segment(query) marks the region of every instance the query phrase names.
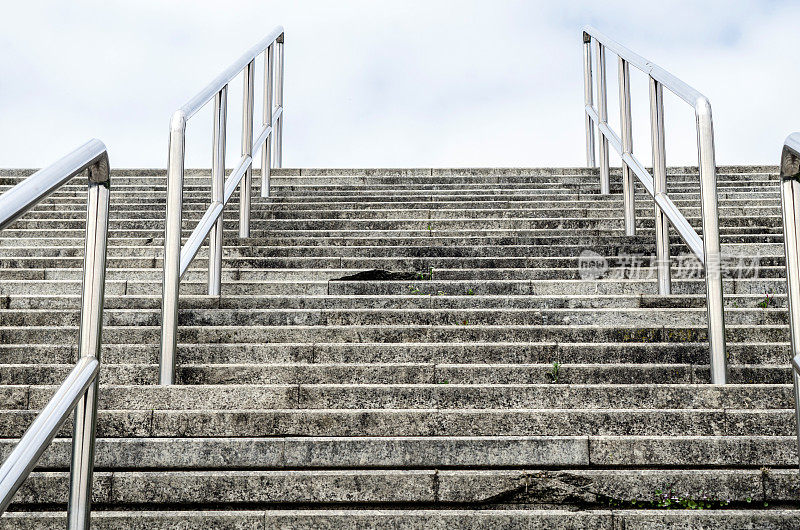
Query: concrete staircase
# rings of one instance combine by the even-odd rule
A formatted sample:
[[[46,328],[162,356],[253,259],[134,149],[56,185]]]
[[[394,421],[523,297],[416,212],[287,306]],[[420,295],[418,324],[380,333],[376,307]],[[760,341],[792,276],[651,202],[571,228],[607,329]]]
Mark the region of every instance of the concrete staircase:
[[[643,192],[637,199],[638,236],[624,237],[619,175],[612,177],[612,195],[599,196],[597,171],[582,169],[276,170],[272,199],[253,198],[252,239],[237,239],[238,207],[227,208],[222,297],[205,297],[207,255],[204,248],[182,281],[178,386],[157,387],[165,182],[164,170],[121,170],[114,172],[93,515],[96,528],[664,528],[800,528],[800,487],[790,379],[778,183],[774,167],[724,167],[719,174],[720,221],[724,250],[737,257],[725,282],[728,348],[733,385],[709,386],[704,284],[691,258],[673,268],[675,296],[658,297],[649,255],[653,252],[653,204]],[[83,184],[75,181],[0,234],[0,449],[5,457],[75,362],[85,199]],[[62,528],[66,503],[70,425],[48,451],[0,523],[3,528]],[[669,193],[695,227],[700,223],[696,168],[670,168]],[[209,203],[208,172],[187,173],[184,208],[185,237]],[[0,192],[30,172],[0,170]],[[672,255],[689,254],[676,236]]]

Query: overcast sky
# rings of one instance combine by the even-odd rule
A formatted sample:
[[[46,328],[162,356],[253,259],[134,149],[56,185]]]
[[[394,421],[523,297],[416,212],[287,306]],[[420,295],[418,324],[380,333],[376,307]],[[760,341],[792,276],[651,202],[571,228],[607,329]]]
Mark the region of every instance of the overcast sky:
[[[295,1],[208,0],[44,1],[4,2],[0,28],[0,167],[40,167],[94,136],[108,145],[113,167],[165,167],[169,116],[274,25],[283,24],[286,33],[284,167],[577,166],[585,162],[580,27],[590,23],[706,94],[713,106],[718,163],[777,163],[782,141],[789,132],[800,129],[800,68],[794,58],[800,2],[757,0],[698,1],[525,1],[497,0]],[[697,163],[692,109],[674,98],[666,100],[667,154],[669,164]],[[646,77],[633,70],[634,149],[643,162],[650,163]],[[208,108],[189,123],[188,167],[210,166],[211,113]],[[232,86],[229,98],[229,161],[239,149],[241,83]],[[618,122],[616,58],[608,62],[609,116]]]

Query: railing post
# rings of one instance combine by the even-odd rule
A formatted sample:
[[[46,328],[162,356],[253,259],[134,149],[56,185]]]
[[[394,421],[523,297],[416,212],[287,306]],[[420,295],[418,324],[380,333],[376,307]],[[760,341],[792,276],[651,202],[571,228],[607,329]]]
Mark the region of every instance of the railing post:
[[[275,168],[282,168],[282,135],[284,115],[284,36],[283,34],[276,40],[277,46],[277,71],[276,94],[276,101],[277,105],[281,111],[276,124],[275,139],[276,137],[275,164]]]
[[[663,108],[663,89],[660,83],[650,76],[649,81],[651,130],[653,165],[653,187],[655,196],[661,193],[666,193],[666,168]],[[671,294],[669,230],[669,221],[666,215],[661,211],[659,206],[655,204],[656,265],[658,278],[658,291],[662,296]]]
[[[795,407],[795,411],[796,431],[798,443],[798,454],[800,454],[800,372],[797,370],[800,370],[800,358],[795,357],[792,368],[793,378],[793,384]]]
[[[728,375],[724,319],[724,308],[717,199],[715,155],[711,106],[707,99],[701,98],[695,103],[699,164],[701,211],[705,264],[705,271],[711,374],[711,384],[727,384]]]
[[[265,198],[270,196],[270,172],[272,160],[272,151],[271,147],[274,130],[272,129],[273,101],[273,83],[274,79],[273,75],[275,56],[275,50],[276,44],[271,44],[266,51],[264,61],[264,98],[262,118],[263,126],[269,126],[270,130],[262,148],[261,159],[262,184],[261,187],[261,197]]]
[[[591,36],[587,33],[583,31],[583,61],[584,83],[584,106],[593,106],[592,68],[591,63]],[[586,138],[586,153],[587,167],[596,167],[595,154],[594,125],[591,118],[588,113],[584,112],[585,116]]]
[[[790,343],[790,364],[793,375],[796,429],[799,455],[800,455],[800,372],[800,303],[800,232],[798,228],[798,220],[800,216],[800,153],[796,150],[800,149],[800,136],[796,133],[789,136],[784,143],[780,161],[781,195],[786,272],[787,284],[787,297],[789,317]]]
[[[88,169],[89,181],[86,230],[85,235],[84,270],[79,337],[79,358],[100,358],[105,278],[110,185],[109,159],[105,156]],[[94,381],[76,405],[74,419],[73,445],[68,506],[68,526],[70,530],[90,528],[90,517],[97,403],[99,387],[99,375]]]
[[[243,107],[242,130],[242,156],[252,156],[253,130],[253,103],[254,81],[255,61],[254,59],[244,68],[243,89]],[[240,185],[240,214],[239,237],[244,238],[250,237],[250,217],[252,174],[252,160],[246,170]]]
[[[174,383],[175,364],[177,344],[178,302],[180,278],[180,269],[183,179],[184,174],[185,138],[186,116],[180,109],[174,113],[171,119],[167,176],[167,199],[165,224],[164,275],[162,297],[162,324],[159,381],[160,385],[170,385]]]
[[[597,101],[598,119],[600,124],[607,124],[607,102],[606,79],[606,68],[605,47],[598,41],[596,41],[596,61],[597,93],[598,103]],[[600,164],[600,194],[610,194],[609,155],[609,149],[608,140],[601,130],[599,134],[600,142],[599,152]]]
[[[629,67],[628,62],[619,56],[618,61],[618,68],[620,107],[621,141],[623,153],[632,156],[632,130],[630,84]],[[635,216],[635,188],[634,180],[631,170],[623,160],[621,164],[623,187],[623,201],[625,232],[628,237],[636,235]]]
[[[225,156],[226,138],[227,84],[221,91],[216,94],[214,102],[214,120],[211,186],[211,203],[224,203]],[[221,212],[209,235],[208,289],[208,295],[219,296],[221,291],[221,280],[223,241],[223,218],[224,212]]]

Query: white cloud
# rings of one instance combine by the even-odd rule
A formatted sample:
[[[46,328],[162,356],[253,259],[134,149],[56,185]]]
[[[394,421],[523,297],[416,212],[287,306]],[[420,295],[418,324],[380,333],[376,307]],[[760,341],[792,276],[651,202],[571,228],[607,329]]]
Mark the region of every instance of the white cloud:
[[[800,80],[800,69],[792,66],[793,22],[800,14],[798,3],[770,1],[689,2],[421,1],[171,1],[16,2],[5,6],[0,28],[0,69],[0,167],[28,167],[46,164],[91,136],[106,141],[116,167],[165,166],[168,116],[276,23],[286,27],[286,120],[284,162],[287,166],[516,166],[580,165],[584,162],[580,26],[590,22],[696,87],[710,98],[714,109],[718,163],[776,163],[782,139],[800,125],[800,110],[793,103],[793,88]],[[669,163],[690,163],[696,158],[691,109],[668,101],[667,111]],[[649,135],[646,82],[633,73],[636,154],[649,162]],[[210,120],[206,111],[190,123],[188,165],[210,165]],[[241,87],[231,86],[229,114],[229,154],[238,151]],[[616,121],[616,63],[609,62],[609,114]]]

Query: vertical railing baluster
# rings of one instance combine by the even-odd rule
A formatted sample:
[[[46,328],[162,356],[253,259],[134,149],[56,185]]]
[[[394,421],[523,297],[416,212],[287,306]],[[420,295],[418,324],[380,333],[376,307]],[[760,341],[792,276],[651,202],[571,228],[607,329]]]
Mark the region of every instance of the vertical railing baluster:
[[[789,318],[790,342],[790,368],[793,375],[793,384],[798,455],[800,455],[800,372],[800,302],[800,228],[797,223],[800,218],[800,154],[796,151],[800,146],[800,134],[794,133],[785,140],[780,163],[782,217],[787,288],[787,299]]]
[[[174,384],[174,375],[177,344],[178,302],[179,295],[182,218],[182,199],[185,156],[185,139],[186,117],[183,111],[179,110],[174,113],[171,119],[167,176],[167,196],[164,249],[164,275],[162,291],[162,313],[161,352],[159,372],[159,384],[164,385]]]
[[[596,55],[597,100],[598,118],[599,124],[607,124],[607,102],[606,79],[606,70],[605,47],[597,40]],[[610,193],[609,157],[609,149],[608,140],[603,133],[599,130],[600,186],[600,194],[606,194]]]
[[[214,104],[213,147],[211,181],[211,198],[212,206],[216,203],[223,204],[224,198],[226,131],[227,95],[228,85],[226,85],[215,95]],[[223,245],[223,220],[224,212],[221,212],[209,234],[208,290],[208,295],[219,296],[221,292],[221,277]]]
[[[261,197],[265,198],[270,196],[270,174],[272,159],[271,150],[271,146],[274,133],[272,120],[273,110],[273,76],[275,48],[276,44],[270,45],[265,53],[264,62],[264,97],[262,118],[263,126],[270,126],[270,131],[262,147],[261,160],[262,183],[261,188]]]
[[[618,62],[618,79],[620,104],[621,144],[623,154],[632,155],[632,130],[630,85],[629,64],[620,56]],[[623,159],[621,164],[623,188],[623,201],[625,232],[627,236],[636,236],[635,215],[635,185],[631,170]]]
[[[707,99],[699,98],[695,103],[699,165],[701,214],[703,231],[704,257],[710,355],[711,380],[712,384],[726,384],[728,377],[724,320],[724,308],[719,228],[716,181],[716,171],[711,106]]]
[[[108,159],[106,156],[88,170],[89,182],[85,241],[83,290],[78,344],[80,359],[93,357],[100,360],[107,245],[107,233],[110,192]],[[73,445],[68,506],[68,529],[73,530],[84,530],[90,527],[91,498],[99,379],[99,374],[76,405],[74,416]]]
[[[253,102],[255,58],[244,68],[244,81],[242,131],[242,156],[252,156],[253,131]],[[252,160],[244,174],[240,187],[240,214],[239,237],[244,238],[250,237],[250,218],[252,171]]]
[[[655,197],[666,192],[666,168],[663,105],[663,89],[660,83],[651,77],[649,79],[650,101],[651,135],[653,163],[653,189]],[[654,203],[655,221],[656,253],[656,264],[658,280],[658,292],[662,295],[671,294],[670,258],[669,237],[669,221],[658,205]]]
[[[800,454],[800,356],[796,356],[792,362],[791,369],[793,376],[793,391],[795,407],[795,416],[798,454]],[[800,466],[800,461],[798,465]]]
[[[591,39],[590,35],[584,32],[583,35],[583,51],[584,91],[584,106],[593,106],[592,68],[591,61]],[[594,124],[589,114],[585,112],[586,142],[586,153],[587,167],[592,168],[596,166],[595,155]]]
[[[276,94],[276,103],[280,111],[279,117],[276,124],[275,139],[276,137],[275,164],[276,168],[282,168],[282,136],[284,117],[284,35],[282,34],[277,40],[277,71]]]

